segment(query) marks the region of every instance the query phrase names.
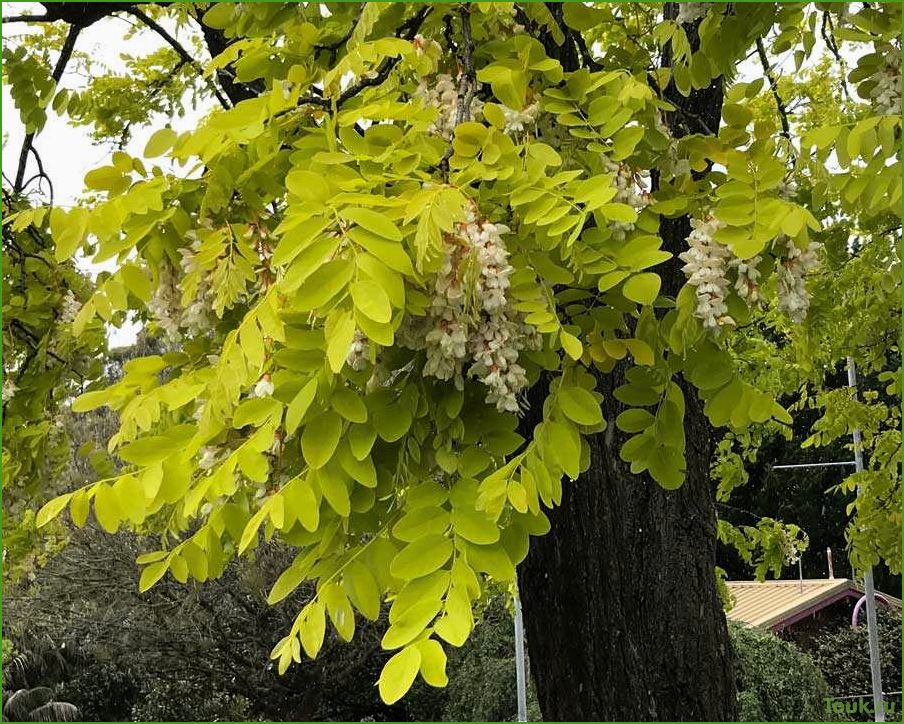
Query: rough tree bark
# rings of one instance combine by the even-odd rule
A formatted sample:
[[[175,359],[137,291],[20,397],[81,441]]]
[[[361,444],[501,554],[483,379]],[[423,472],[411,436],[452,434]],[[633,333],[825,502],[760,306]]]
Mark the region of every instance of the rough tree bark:
[[[600,377],[598,388],[604,393],[607,430],[591,439],[592,465],[575,483],[566,483],[562,504],[550,513],[551,533],[533,540],[529,556],[518,571],[532,670],[544,719],[561,721],[624,720],[722,721],[736,719],[736,696],[732,658],[725,617],[715,584],[715,513],[709,476],[711,453],[710,427],[692,387],[682,383],[686,401],[687,479],[678,491],[666,491],[646,475],[634,476],[617,454],[624,439],[613,423],[624,407],[611,394],[622,381],[623,367]],[[722,80],[685,98],[669,87],[664,93],[678,108],[667,120],[675,136],[718,128],[722,102]],[[690,223],[686,217],[661,223],[664,248],[677,255],[685,246]],[[675,295],[684,281],[677,258],[663,272],[663,293]],[[675,7],[666,6],[666,14],[675,17]],[[539,420],[525,420],[531,428]]]

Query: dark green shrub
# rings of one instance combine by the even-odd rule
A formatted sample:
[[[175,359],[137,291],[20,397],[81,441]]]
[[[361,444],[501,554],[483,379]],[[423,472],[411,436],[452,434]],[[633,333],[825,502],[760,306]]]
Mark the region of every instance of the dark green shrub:
[[[747,629],[731,623],[729,629],[735,656],[735,668],[738,690],[740,721],[827,721],[826,698],[830,696],[828,685],[811,658],[794,645],[770,633]]]
[[[153,682],[147,690],[143,691],[132,712],[131,720],[137,722],[166,722],[187,721],[191,722],[248,721],[252,719],[250,701],[242,696],[210,688],[210,682],[199,680],[194,681],[161,679]]]
[[[833,696],[852,696],[863,695],[870,700],[871,684],[868,641],[864,611],[859,629],[852,629],[845,621],[817,636],[812,640],[810,653],[826,679]],[[877,611],[879,642],[883,684],[886,691],[900,691],[902,678],[902,621],[900,612],[881,608]],[[895,707],[894,713],[887,711],[886,720],[901,721],[901,695],[887,697]],[[853,720],[869,720],[868,715],[850,714]]]

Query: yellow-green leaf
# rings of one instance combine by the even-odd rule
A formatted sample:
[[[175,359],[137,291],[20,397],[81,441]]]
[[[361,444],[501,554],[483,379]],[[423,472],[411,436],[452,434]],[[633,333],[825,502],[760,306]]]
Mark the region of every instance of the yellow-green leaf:
[[[560,332],[560,338],[562,346],[568,356],[574,360],[579,360],[583,353],[583,346],[578,338],[563,329]]]
[[[582,425],[597,425],[602,421],[603,417],[600,405],[592,393],[583,388],[571,386],[562,388],[559,392],[558,401],[563,412],[571,420]]]
[[[289,405],[286,413],[285,422],[286,432],[290,434],[294,433],[310,406],[317,392],[317,378],[312,378],[295,396]]]
[[[381,673],[378,684],[379,692],[382,700],[388,705],[392,705],[400,699],[407,693],[414,681],[419,671],[421,662],[421,655],[417,646],[407,646],[388,660]]]
[[[58,497],[47,502],[38,512],[35,521],[35,525],[39,528],[45,525],[60,514],[72,497],[72,492]]]
[[[661,278],[655,273],[648,272],[646,273],[636,274],[628,279],[623,286],[623,293],[625,297],[632,301],[645,305],[652,304],[658,296],[661,284]]]
[[[402,240],[402,235],[395,223],[382,213],[367,208],[348,208],[339,213],[341,217],[358,225],[382,238],[392,241],[398,241]]]
[[[448,683],[448,678],[446,672],[447,657],[441,644],[434,639],[426,639],[417,644],[421,656],[420,669],[421,676],[428,685],[435,687],[445,687]]]
[[[352,283],[349,289],[356,309],[366,316],[379,323],[387,323],[391,320],[392,312],[391,304],[388,296],[381,286],[372,281],[365,280]]]
[[[338,444],[342,432],[343,424],[341,418],[334,411],[329,410],[316,417],[306,425],[301,437],[302,452],[307,463],[313,469],[318,469],[324,466],[332,457]]]
[[[177,133],[171,128],[163,128],[154,132],[148,140],[143,152],[144,158],[152,158],[161,156],[172,148],[178,137]]]
[[[423,537],[409,544],[396,555],[390,566],[390,571],[392,575],[398,578],[409,580],[425,576],[437,570],[447,562],[452,553],[453,547],[452,541],[440,534],[432,534]]]

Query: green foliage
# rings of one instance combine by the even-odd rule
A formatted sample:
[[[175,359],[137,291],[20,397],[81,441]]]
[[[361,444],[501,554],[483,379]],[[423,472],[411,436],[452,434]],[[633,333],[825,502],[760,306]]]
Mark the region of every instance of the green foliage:
[[[91,283],[71,262],[57,263],[48,236],[46,209],[31,209],[4,196],[4,213],[21,209],[16,221],[3,226],[3,448],[4,578],[11,581],[28,574],[66,541],[62,526],[52,525],[46,538],[37,533],[34,505],[68,488],[73,482],[66,470],[72,458],[72,438],[66,424],[66,402],[103,373],[100,357],[107,348],[102,325],[97,321],[87,325],[80,336],[73,334],[73,320],[80,301],[90,295]]]
[[[482,601],[511,583],[532,537],[550,529],[545,513],[590,463],[587,439],[614,424],[631,435],[619,451],[632,473],[674,490],[685,481],[685,390],[699,397],[712,424],[737,436],[787,429],[793,418],[776,400],[791,388],[826,410],[819,440],[849,432],[850,419],[862,420],[871,454],[870,474],[844,484],[861,487],[849,533],[857,566],[883,556],[900,568],[899,523],[900,478],[883,478],[895,465],[898,416],[868,400],[843,409],[823,384],[823,372],[858,348],[871,324],[851,323],[854,309],[887,318],[887,291],[899,289],[898,214],[901,200],[900,123],[881,84],[900,33],[899,6],[824,8],[840,39],[872,42],[848,78],[865,102],[850,102],[841,118],[808,117],[779,135],[774,112],[762,118],[772,78],[733,82],[737,66],[765,35],[774,54],[793,48],[799,66],[815,47],[817,8],[766,4],[700,5],[698,17],[676,21],[639,6],[570,8],[560,22],[543,4],[367,4],[363,6],[215,3],[201,21],[230,40],[210,64],[244,94],[179,136],[159,130],[148,139],[148,164],[123,152],[85,178],[95,197],[78,207],[28,210],[9,221],[15,232],[47,223],[55,266],[81,252],[116,264],[85,300],[70,329],[76,340],[132,312],[168,341],[167,351],[130,361],[115,384],[88,383],[72,409],[111,408],[121,424],[107,445],[124,467],[52,500],[37,514],[42,525],[67,510],[76,526],[93,517],[110,534],[124,527],[157,536],[160,549],[140,555],[140,587],[217,579],[236,557],[258,555],[271,540],[296,551],[268,597],[292,600],[299,613],[270,653],[280,673],[320,651],[332,633],[345,640],[388,605],[380,694],[394,704],[419,677],[434,687],[445,683],[447,651],[466,642]],[[741,535],[724,530],[764,570],[778,569],[798,531],[764,520]],[[706,87],[720,77],[726,92],[720,129],[677,114],[669,95]],[[79,103],[85,121],[109,132],[133,120],[111,103]],[[857,355],[870,374],[897,374],[888,354],[898,346],[879,332],[876,351]],[[659,226],[686,215],[694,219],[687,249],[664,250]],[[614,397],[629,409],[613,421],[603,419],[598,381],[618,368]],[[531,391],[541,420],[531,431],[518,425]],[[857,268],[869,274],[841,302],[833,298]],[[548,48],[516,26],[525,22],[550,34]],[[847,228],[857,228],[859,252],[848,265]],[[832,284],[807,284],[822,259]],[[90,94],[101,100],[117,88],[109,79]],[[689,283],[673,285],[678,256]],[[658,68],[664,50],[672,66]]]
[[[825,700],[830,694],[825,680],[813,660],[794,645],[770,633],[757,631],[730,624],[730,632],[735,658],[735,669],[738,683],[739,721],[819,721],[832,720],[826,715]]]
[[[193,721],[202,722],[225,721],[249,721],[249,701],[243,697],[205,688],[204,682],[191,680],[171,682],[164,680],[143,694],[142,701],[133,708],[131,720],[137,722],[160,721]]]
[[[807,644],[814,661],[824,675],[834,696],[862,695],[871,698],[870,664],[865,611],[861,611],[860,627],[852,630],[849,620],[841,620],[835,626],[820,633]],[[885,690],[896,691],[894,684],[902,680],[901,655],[902,645],[900,612],[890,610],[879,604],[877,611],[881,669]],[[901,720],[901,696],[891,696],[889,700],[896,704],[895,719]]]

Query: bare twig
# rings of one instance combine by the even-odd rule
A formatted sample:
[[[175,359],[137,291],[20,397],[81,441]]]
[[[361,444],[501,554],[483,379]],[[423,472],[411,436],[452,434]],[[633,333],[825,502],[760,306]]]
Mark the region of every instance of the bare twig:
[[[829,11],[824,11],[822,16],[821,35],[827,47],[841,68],[841,88],[843,93],[846,98],[850,99],[850,92],[846,81],[847,69],[847,65],[840,53],[837,46],[834,35],[834,28]]]

